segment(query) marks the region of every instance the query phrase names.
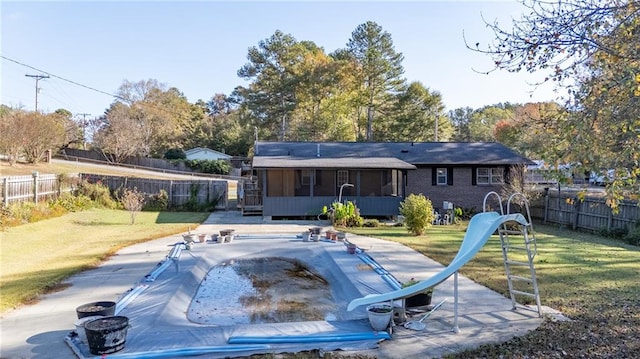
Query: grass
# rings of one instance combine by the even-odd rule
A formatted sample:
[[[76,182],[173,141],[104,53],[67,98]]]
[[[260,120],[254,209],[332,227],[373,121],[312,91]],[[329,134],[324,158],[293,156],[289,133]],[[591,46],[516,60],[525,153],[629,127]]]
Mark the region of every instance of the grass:
[[[545,321],[541,327],[523,337],[505,343],[486,346],[449,356],[453,358],[503,357],[510,358],[571,357],[625,358],[640,357],[640,342],[636,338],[640,338],[640,248],[585,233],[559,229],[553,226],[535,225],[538,248],[535,264],[542,304],[557,309],[573,320],[568,322]],[[391,240],[404,244],[443,264],[448,264],[456,254],[465,230],[464,225],[431,227],[425,236],[411,237],[404,228],[388,227],[350,229],[354,233]],[[475,281],[508,296],[508,291],[499,240],[496,236],[486,244],[474,259],[464,266],[459,272]]]
[[[130,225],[130,213],[123,210],[92,209],[10,228],[2,232],[0,259],[0,296],[0,313],[10,310],[37,300],[40,295],[59,288],[61,282],[76,273],[96,266],[123,247],[142,242],[186,231],[197,226],[205,220],[209,213],[175,212],[141,212],[137,215],[135,225]]]

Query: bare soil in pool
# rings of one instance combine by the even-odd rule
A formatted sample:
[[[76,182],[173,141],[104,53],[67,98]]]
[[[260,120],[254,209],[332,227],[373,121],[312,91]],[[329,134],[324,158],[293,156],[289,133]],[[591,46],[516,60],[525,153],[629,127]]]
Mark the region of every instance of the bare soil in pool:
[[[272,323],[322,320],[335,320],[336,306],[329,283],[319,274],[296,259],[268,257],[262,258],[235,260],[212,268],[203,282],[190,308],[190,320],[205,324]],[[208,292],[204,286],[216,286],[218,292]]]

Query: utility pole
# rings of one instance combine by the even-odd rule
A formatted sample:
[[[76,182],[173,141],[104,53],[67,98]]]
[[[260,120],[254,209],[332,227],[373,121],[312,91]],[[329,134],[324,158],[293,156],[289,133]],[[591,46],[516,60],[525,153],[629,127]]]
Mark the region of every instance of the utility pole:
[[[86,150],[86,126],[87,128],[86,116],[87,116],[91,115],[87,113],[80,113],[76,115],[78,115],[83,117],[82,122],[82,139],[83,149]]]
[[[35,78],[35,110],[37,113],[38,109],[38,97],[39,89],[38,84],[39,80],[47,78],[50,78],[50,76],[46,75],[35,75],[25,74],[26,77],[30,77]]]

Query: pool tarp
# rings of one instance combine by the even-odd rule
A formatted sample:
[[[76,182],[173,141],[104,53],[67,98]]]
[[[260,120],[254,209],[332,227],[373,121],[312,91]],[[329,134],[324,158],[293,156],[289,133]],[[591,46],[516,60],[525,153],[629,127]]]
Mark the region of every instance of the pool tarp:
[[[391,337],[385,332],[375,332],[370,325],[364,308],[347,312],[348,301],[368,294],[388,292],[395,289],[375,271],[362,269],[364,264],[360,257],[347,253],[343,242],[305,242],[293,235],[271,236],[263,238],[256,234],[239,234],[231,244],[197,243],[191,251],[182,250],[176,262],[168,258],[164,262],[158,263],[158,268],[149,270],[154,276],[142,277],[140,283],[134,285],[129,295],[125,294],[119,301],[118,314],[130,318],[125,348],[117,353],[109,354],[107,358],[164,358],[207,354],[207,358],[222,358],[231,356],[246,356],[254,354],[296,352],[318,349],[326,351],[337,350],[358,350],[376,348],[379,342]],[[259,257],[275,257],[296,258],[323,276],[331,285],[332,295],[336,302],[337,320],[258,324],[207,325],[194,323],[188,320],[187,313],[190,304],[196,294],[202,279],[214,265],[232,260]],[[79,358],[93,358],[86,343],[80,342],[75,332],[71,332],[64,339]]]

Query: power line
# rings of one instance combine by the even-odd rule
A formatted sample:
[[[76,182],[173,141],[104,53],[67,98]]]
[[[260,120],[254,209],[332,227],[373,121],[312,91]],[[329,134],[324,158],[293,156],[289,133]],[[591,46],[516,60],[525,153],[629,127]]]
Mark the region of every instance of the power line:
[[[75,81],[64,78],[39,69],[30,65],[21,62],[7,57],[3,55],[0,55],[0,58],[37,71],[46,74],[48,79],[49,75],[50,76],[81,87],[109,96],[122,101],[131,105],[132,102],[123,97],[104,91],[79,83]],[[155,109],[171,114],[175,115],[179,115],[179,113],[171,110],[143,102],[141,102],[141,105],[146,107]],[[36,112],[37,110],[37,103],[36,105]]]
[[[86,116],[88,116],[91,114],[87,113],[78,113],[77,115],[83,117],[81,127],[82,125],[82,137],[83,149],[86,150],[86,131],[87,125]]]
[[[30,77],[35,78],[35,110],[37,113],[38,109],[38,98],[39,88],[38,86],[39,80],[49,78],[49,76],[47,75],[33,75],[25,74],[26,77]]]
[[[21,62],[7,57],[3,55],[0,55],[0,58],[34,70],[42,73],[47,75],[47,79],[50,75],[50,77],[56,78],[64,81],[96,92],[121,100],[126,101],[125,99],[117,95],[104,91],[79,83],[75,81],[64,78],[60,76],[55,75]]]

